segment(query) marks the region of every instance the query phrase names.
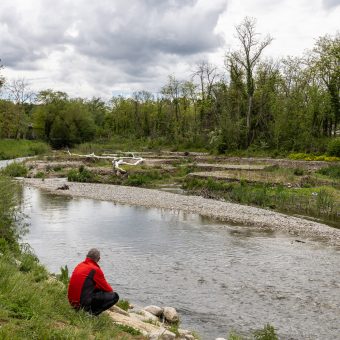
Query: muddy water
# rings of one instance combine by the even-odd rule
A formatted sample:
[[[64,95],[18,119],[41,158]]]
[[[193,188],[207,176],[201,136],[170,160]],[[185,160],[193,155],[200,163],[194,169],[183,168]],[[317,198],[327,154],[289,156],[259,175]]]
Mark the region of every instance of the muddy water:
[[[83,258],[89,248],[98,247],[102,252],[101,265],[108,280],[119,293],[121,297],[141,306],[152,304],[163,306],[169,305],[177,308],[182,318],[182,326],[196,331],[205,339],[213,339],[218,336],[226,337],[232,329],[244,335],[268,323],[273,324],[282,339],[339,339],[340,301],[340,250],[326,246],[322,243],[296,242],[296,238],[278,233],[259,232],[251,228],[221,224],[193,214],[127,206],[87,199],[74,199],[51,195],[32,188],[24,188],[26,211],[30,218],[30,232],[24,237],[34,249],[43,264],[52,272],[59,272],[59,267],[67,264],[71,271]]]

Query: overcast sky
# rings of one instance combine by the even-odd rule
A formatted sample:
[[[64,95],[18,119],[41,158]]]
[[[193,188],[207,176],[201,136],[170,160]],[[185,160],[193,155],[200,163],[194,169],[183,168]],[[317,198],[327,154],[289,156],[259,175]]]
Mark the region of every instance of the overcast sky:
[[[8,79],[26,78],[35,91],[48,88],[67,92],[72,96],[88,97],[97,96],[108,98],[114,94],[126,94],[142,89],[157,93],[166,80],[168,75],[173,74],[179,79],[188,78],[196,63],[202,60],[208,60],[222,67],[225,51],[237,48],[234,27],[246,16],[256,17],[258,32],[271,35],[275,39],[266,51],[266,55],[274,57],[292,55],[301,55],[305,49],[312,47],[316,38],[327,33],[334,35],[340,28],[340,0],[99,0],[0,0],[0,57],[5,68],[0,72]]]

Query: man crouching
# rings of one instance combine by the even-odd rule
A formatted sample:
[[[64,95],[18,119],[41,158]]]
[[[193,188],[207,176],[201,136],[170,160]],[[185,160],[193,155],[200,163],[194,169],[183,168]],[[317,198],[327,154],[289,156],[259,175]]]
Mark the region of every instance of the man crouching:
[[[107,282],[101,269],[98,264],[100,257],[100,253],[97,249],[93,248],[88,253],[85,260],[77,265],[74,270],[70,279],[68,290],[68,299],[73,308],[78,310],[83,309],[93,315],[98,315],[112,306],[117,303],[119,299],[118,295]]]

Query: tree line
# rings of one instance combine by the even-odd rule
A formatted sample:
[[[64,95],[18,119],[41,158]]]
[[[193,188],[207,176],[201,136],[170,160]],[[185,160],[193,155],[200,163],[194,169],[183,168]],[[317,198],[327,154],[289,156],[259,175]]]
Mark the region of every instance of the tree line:
[[[58,148],[96,139],[109,139],[115,135],[155,139],[169,143],[216,149],[221,153],[233,150],[252,148],[290,151],[323,152],[330,140],[336,138],[340,131],[340,37],[339,32],[333,36],[326,35],[317,39],[314,46],[300,57],[286,57],[276,61],[263,58],[263,52],[272,41],[270,36],[262,37],[256,30],[256,21],[252,18],[245,18],[235,29],[240,47],[227,53],[224,60],[225,69],[222,73],[213,65],[206,61],[202,61],[195,66],[190,79],[180,80],[171,75],[158,94],[142,91],[135,92],[129,97],[117,96],[106,102],[99,98],[86,99],[80,98],[70,98],[66,93],[50,90],[45,90],[33,96],[24,80],[18,80],[6,83],[0,76],[0,86],[6,87],[7,99],[0,100],[0,138],[37,138],[46,140],[54,147]]]

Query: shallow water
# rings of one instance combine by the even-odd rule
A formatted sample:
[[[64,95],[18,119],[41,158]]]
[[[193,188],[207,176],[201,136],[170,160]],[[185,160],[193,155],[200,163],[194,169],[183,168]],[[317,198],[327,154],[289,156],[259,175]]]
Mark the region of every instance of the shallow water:
[[[22,162],[27,159],[31,157],[22,157],[20,158],[13,159],[7,160],[0,160],[0,169],[3,168],[4,168],[8,165],[15,162],[19,163]]]
[[[52,272],[59,272],[59,268],[67,264],[71,272],[77,263],[81,261],[89,248],[98,247],[102,253],[100,264],[108,280],[117,291],[121,297],[141,306],[152,304],[176,307],[181,316],[183,328],[195,330],[205,339],[213,339],[218,336],[226,337],[231,330],[245,334],[268,323],[274,325],[282,339],[339,339],[340,301],[340,250],[313,242],[299,243],[293,237],[279,233],[259,232],[255,229],[218,223],[195,214],[123,205],[87,199],[76,199],[48,194],[33,188],[24,188],[25,211],[30,217],[31,228],[24,240],[30,243],[43,264]]]

